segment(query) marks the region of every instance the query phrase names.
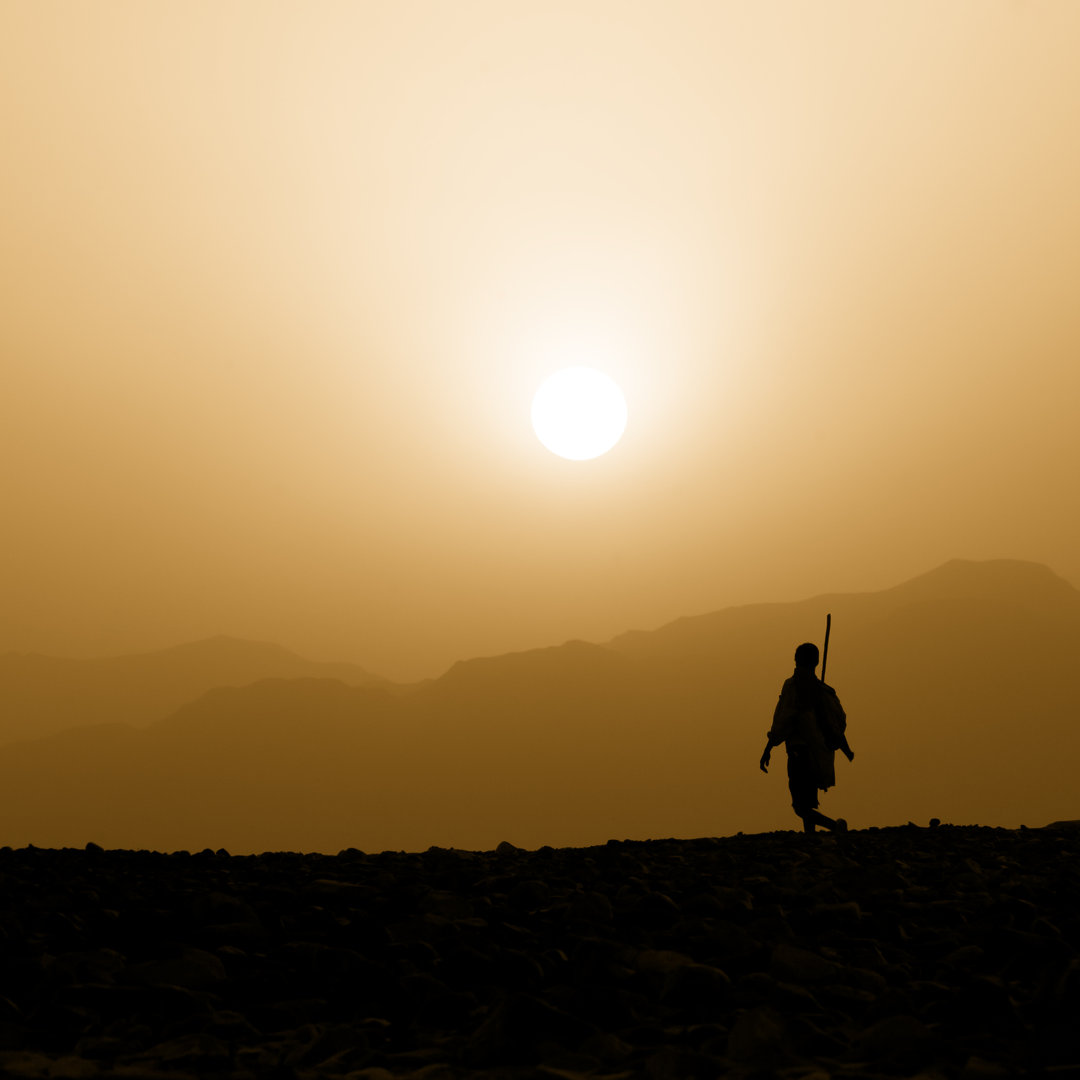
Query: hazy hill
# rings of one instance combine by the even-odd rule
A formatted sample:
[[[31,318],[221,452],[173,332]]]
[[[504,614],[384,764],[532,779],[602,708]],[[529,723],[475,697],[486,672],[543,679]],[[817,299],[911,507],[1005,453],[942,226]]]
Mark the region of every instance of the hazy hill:
[[[729,609],[595,645],[582,643],[463,662],[406,696],[327,680],[276,680],[211,692],[144,730],[99,726],[0,749],[0,843],[49,845],[97,843],[130,847],[324,850],[447,847],[490,848],[503,838],[525,846],[595,844],[611,837],[693,836],[793,827],[781,749],[767,778],[756,767],[780,684],[790,672],[795,644],[821,638],[826,610],[834,614],[828,673],[848,711],[855,762],[838,761],[838,788],[825,796],[825,808],[861,826],[930,819],[1010,825],[1080,817],[1075,778],[1080,761],[1073,672],[1080,641],[1080,593],[1042,566],[1014,562],[952,563],[887,591]]]
[[[310,662],[276,645],[221,636],[143,654],[93,659],[75,659],[16,653],[0,654],[0,742],[48,735],[68,727],[109,722],[144,725],[163,718],[187,702],[218,686],[237,686],[268,678],[332,677],[353,685],[370,685],[383,681],[354,665]]]

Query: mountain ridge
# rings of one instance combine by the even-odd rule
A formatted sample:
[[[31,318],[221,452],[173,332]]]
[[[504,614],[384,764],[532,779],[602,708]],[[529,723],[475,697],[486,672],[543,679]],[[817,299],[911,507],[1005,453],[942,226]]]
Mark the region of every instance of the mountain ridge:
[[[219,685],[241,685],[267,677],[330,677],[355,685],[386,685],[387,681],[353,664],[310,661],[277,644],[219,635],[155,650],[96,658],[66,658],[37,653],[7,653],[0,655],[0,742],[33,737],[88,724],[119,722],[143,725],[165,717],[186,702]]]
[[[651,630],[631,630],[615,636],[606,643],[613,648],[631,650],[646,638],[656,642],[667,637],[676,640],[703,628],[720,627],[737,618],[764,618],[781,609],[804,613],[815,612],[821,615],[838,611],[845,614],[852,608],[878,608],[877,617],[884,617],[888,609],[917,602],[922,595],[929,593],[936,599],[986,596],[985,590],[976,591],[977,585],[988,581],[997,585],[995,595],[1015,599],[1026,596],[1030,604],[1050,602],[1064,610],[1072,606],[1080,618],[1080,591],[1044,564],[1012,559],[981,560],[952,559],[928,571],[890,587],[874,591],[817,594],[798,601],[751,603],[678,618]],[[825,627],[815,627],[807,621],[807,640],[815,640]],[[1035,587],[1027,593],[1018,591],[1022,583]]]

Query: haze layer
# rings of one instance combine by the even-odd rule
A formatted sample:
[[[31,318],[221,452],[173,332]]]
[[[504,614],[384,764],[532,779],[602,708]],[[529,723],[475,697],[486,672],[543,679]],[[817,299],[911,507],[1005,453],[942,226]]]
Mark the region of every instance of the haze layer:
[[[458,659],[580,637],[591,640],[734,604],[882,588],[954,557],[1033,559],[1079,582],[1080,349],[1080,142],[1078,138],[1080,6],[1067,2],[728,4],[615,2],[299,5],[279,0],[203,5],[107,0],[93,4],[0,4],[0,202],[5,208],[0,245],[0,476],[4,521],[0,648],[85,656],[140,652],[219,634],[284,643],[315,659],[349,660],[398,680],[436,676]],[[550,371],[575,362],[601,367],[624,388],[631,420],[617,449],[592,463],[561,462],[542,448],[528,425],[531,394]]]

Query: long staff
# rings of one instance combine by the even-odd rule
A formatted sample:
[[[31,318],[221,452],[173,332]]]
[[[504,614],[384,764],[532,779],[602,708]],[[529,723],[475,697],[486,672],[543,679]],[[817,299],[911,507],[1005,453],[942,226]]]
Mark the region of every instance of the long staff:
[[[822,654],[821,674],[820,679],[824,684],[825,678],[829,640],[831,628],[831,612],[827,616],[825,637],[824,642],[824,646]]]

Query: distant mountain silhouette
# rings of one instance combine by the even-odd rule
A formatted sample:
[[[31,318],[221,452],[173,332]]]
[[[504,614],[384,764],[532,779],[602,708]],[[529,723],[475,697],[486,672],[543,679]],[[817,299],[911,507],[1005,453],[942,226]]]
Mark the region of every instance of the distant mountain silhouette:
[[[837,762],[838,787],[825,796],[825,812],[843,814],[854,826],[940,819],[960,823],[1035,825],[1080,817],[1075,780],[1080,760],[1073,671],[1080,642],[1080,593],[1044,567],[1024,562],[954,562],[883,592],[825,596],[790,604],[751,605],[678,620],[654,631],[624,634],[603,646],[584,642],[464,662],[408,693],[323,679],[276,679],[209,692],[141,731],[122,725],[92,727],[0,748],[0,843],[175,848],[227,847],[232,851],[369,849],[490,848],[504,838],[525,847],[583,845],[609,839],[690,836],[794,827],[781,756],[767,778],[756,767],[776,697],[799,641],[821,639],[826,610],[834,616],[827,675],[848,710],[855,763]]]
[[[954,559],[929,572],[878,593],[826,594],[795,603],[774,603],[735,607],[704,615],[680,618],[654,631],[634,631],[618,636],[608,644],[621,651],[677,652],[685,654],[714,653],[718,646],[729,647],[730,626],[737,625],[744,633],[749,627],[773,628],[774,632],[788,633],[788,628],[805,627],[804,635],[815,640],[822,628],[812,621],[825,612],[839,613],[842,619],[855,618],[861,623],[879,621],[923,603],[989,605],[1067,618],[1080,612],[1080,592],[1044,565],[1016,560],[973,561]]]
[[[213,687],[242,685],[266,678],[332,677],[353,685],[371,685],[384,681],[354,665],[311,662],[273,644],[219,636],[153,652],[96,659],[75,659],[16,653],[0,654],[0,742],[48,735],[68,727],[108,722],[144,725],[163,718]]]

